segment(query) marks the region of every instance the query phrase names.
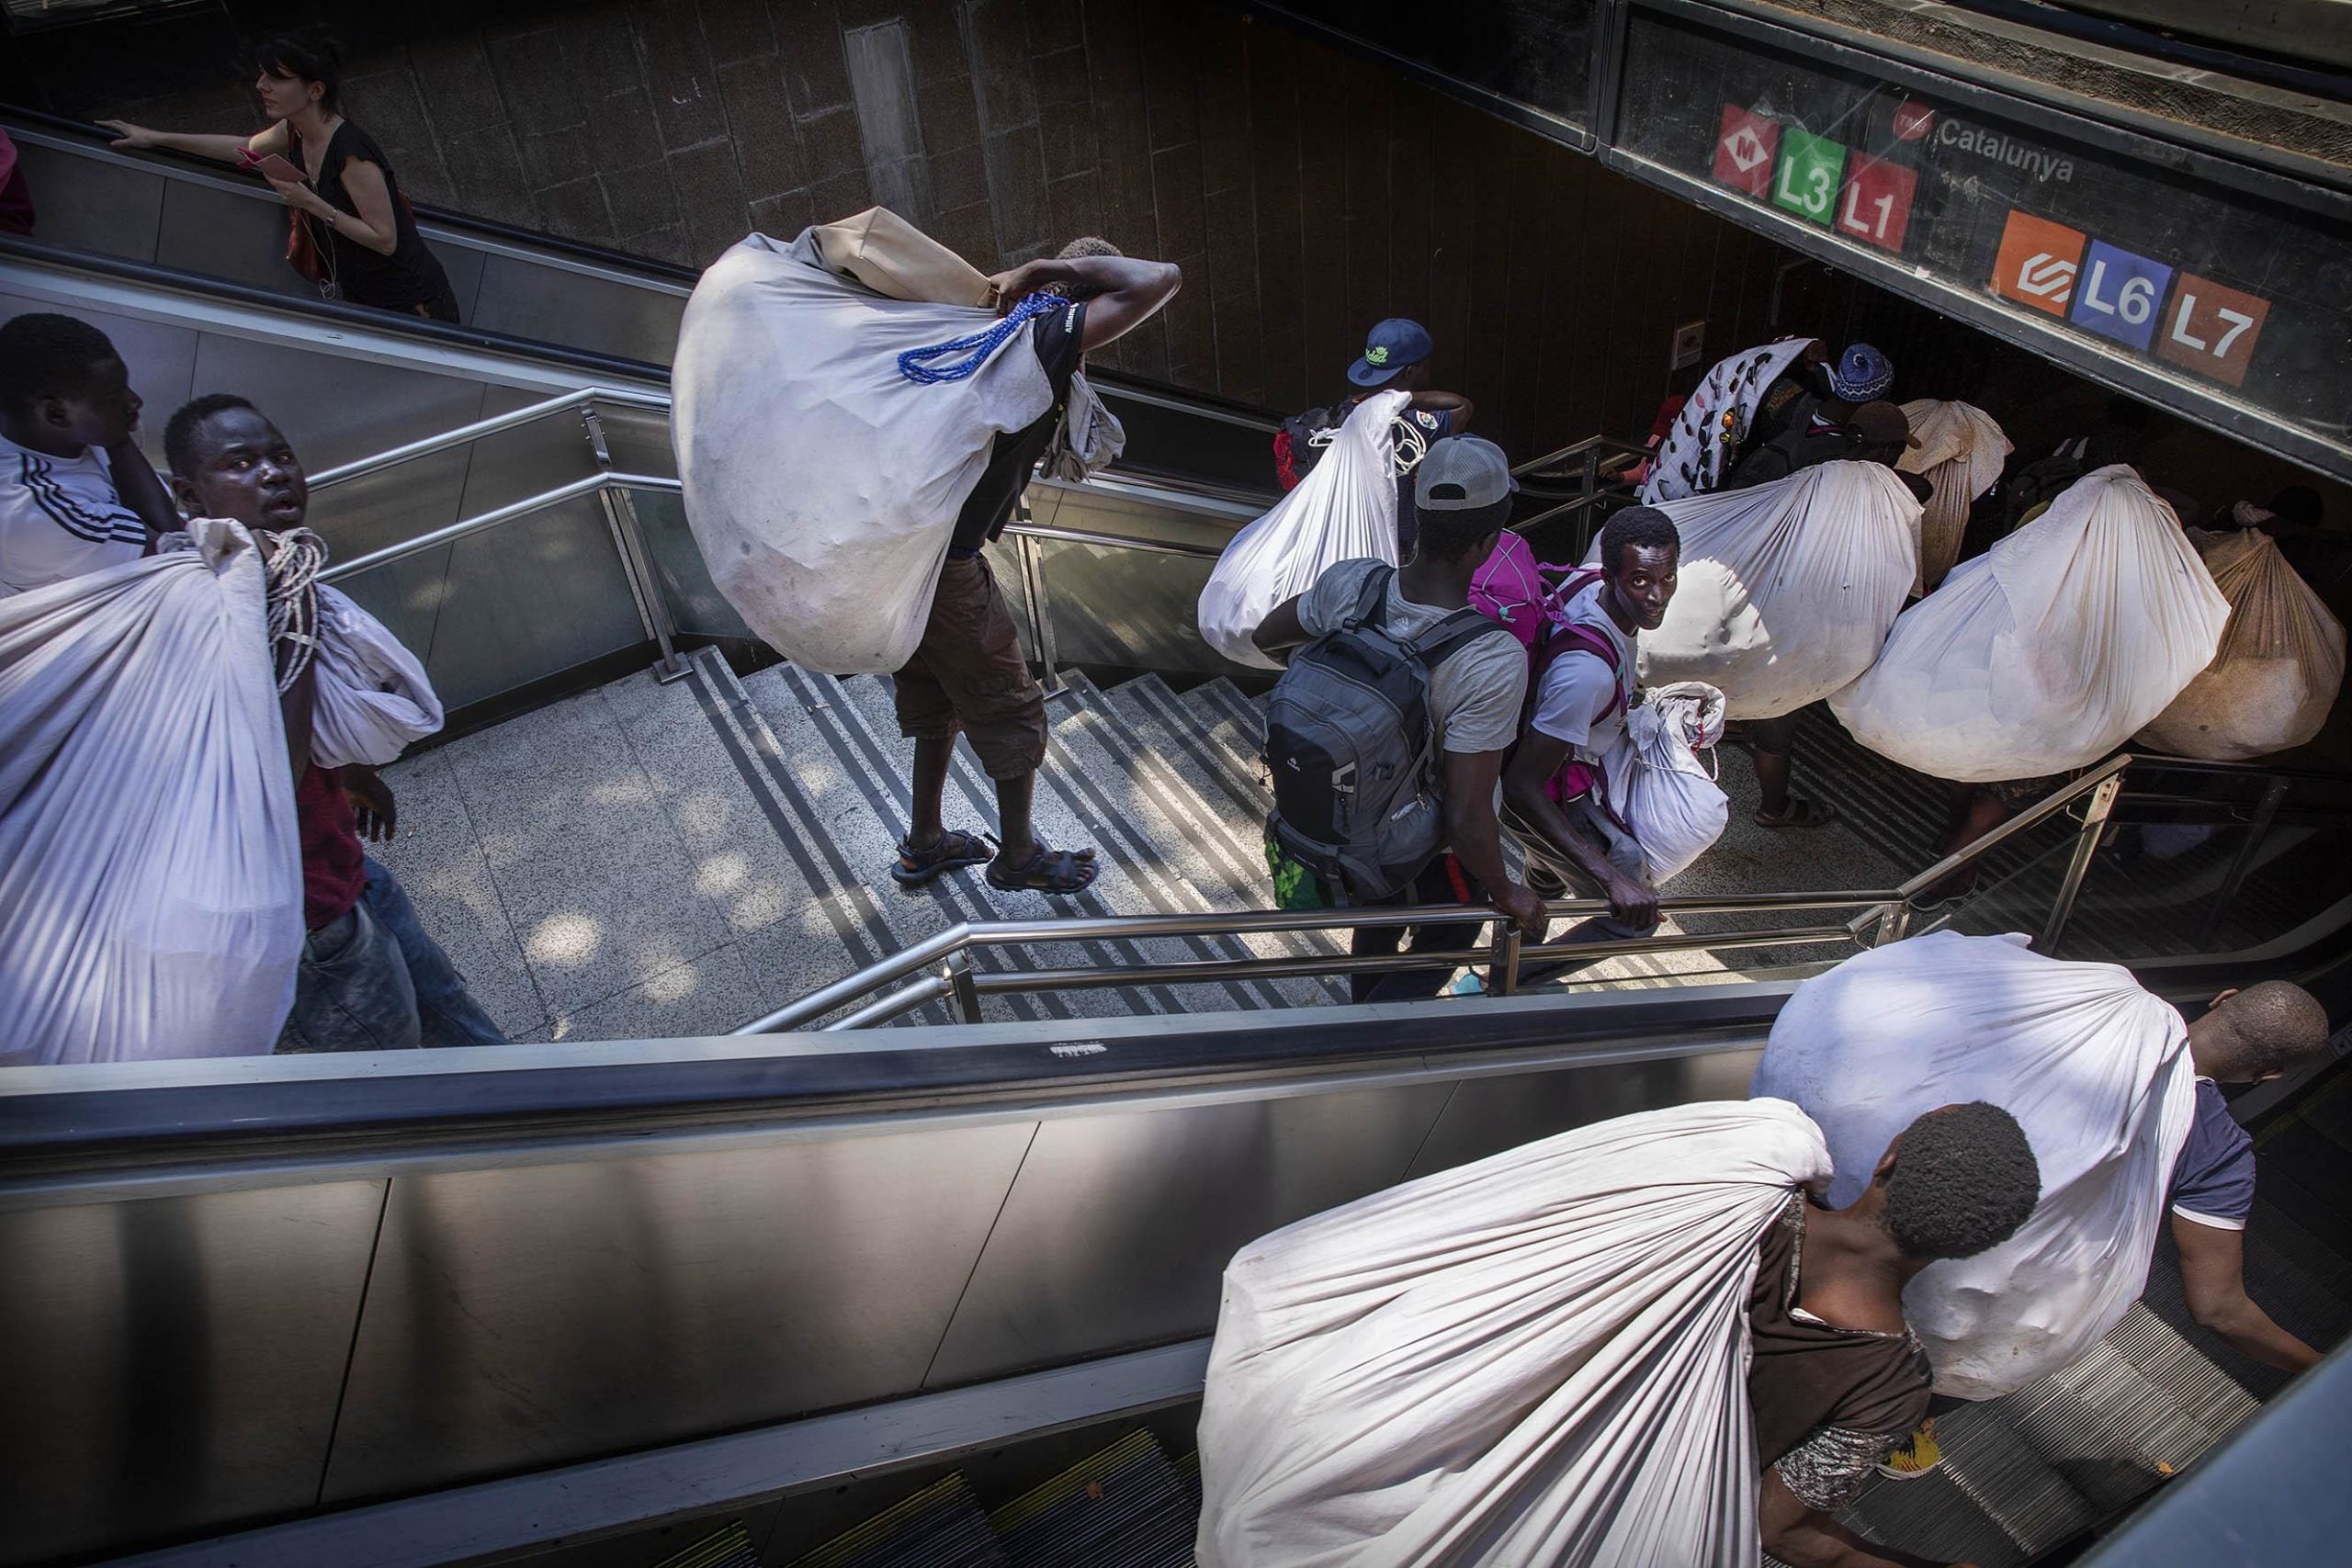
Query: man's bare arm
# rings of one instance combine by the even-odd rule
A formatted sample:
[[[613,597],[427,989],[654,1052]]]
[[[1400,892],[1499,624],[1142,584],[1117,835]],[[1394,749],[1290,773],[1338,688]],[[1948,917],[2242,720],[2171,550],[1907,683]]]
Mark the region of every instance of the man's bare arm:
[[[2292,1372],[2303,1371],[2320,1360],[2320,1352],[2279,1326],[2245,1292],[2243,1274],[2243,1231],[2201,1224],[2173,1214],[2170,1226],[2177,1248],[2186,1300],[2196,1321],[2255,1360]]]

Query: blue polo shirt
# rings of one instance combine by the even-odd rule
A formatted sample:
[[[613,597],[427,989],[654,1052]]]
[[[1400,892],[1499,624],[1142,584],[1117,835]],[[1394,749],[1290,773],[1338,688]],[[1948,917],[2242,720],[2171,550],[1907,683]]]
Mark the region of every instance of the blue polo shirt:
[[[2214,1081],[2199,1077],[2191,1128],[2175,1168],[2169,1199],[2171,1212],[2181,1218],[2217,1228],[2243,1230],[2253,1207],[2256,1190],[2256,1157],[2249,1134],[2236,1122]]]

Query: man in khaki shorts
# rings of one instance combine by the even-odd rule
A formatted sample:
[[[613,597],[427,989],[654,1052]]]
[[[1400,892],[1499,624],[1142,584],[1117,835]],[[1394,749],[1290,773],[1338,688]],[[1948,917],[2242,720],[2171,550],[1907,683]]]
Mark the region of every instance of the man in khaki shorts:
[[[1006,311],[1029,295],[1051,291],[1069,303],[1033,319],[1028,341],[1053,387],[1054,405],[1030,426],[996,436],[989,464],[958,515],[922,642],[894,682],[901,734],[915,741],[911,790],[913,820],[891,874],[902,886],[922,886],[946,871],[984,863],[993,887],[1068,896],[1086,889],[1097,873],[1092,849],[1050,850],[1036,839],[1031,818],[1035,775],[1047,750],[1043,694],[1023,658],[1012,617],[982,552],[1001,532],[1064,413],[1071,380],[1085,354],[1118,339],[1163,307],[1182,282],[1173,265],[1125,258],[1100,239],[1080,239],[1056,258],[1030,262],[990,279]],[[944,828],[941,811],[956,735],[964,732],[996,788],[1001,831],[994,850],[982,835]]]

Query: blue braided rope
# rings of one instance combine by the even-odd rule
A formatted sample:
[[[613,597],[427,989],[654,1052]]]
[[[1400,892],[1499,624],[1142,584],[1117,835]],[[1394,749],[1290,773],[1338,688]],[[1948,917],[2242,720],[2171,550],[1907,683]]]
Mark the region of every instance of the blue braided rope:
[[[1068,301],[1056,294],[1032,293],[1019,301],[1009,313],[983,332],[940,344],[905,351],[897,357],[900,374],[913,382],[933,384],[962,380],[975,374],[995,351],[1026,321],[1066,305]],[[959,354],[967,356],[943,366],[934,366],[928,362]]]

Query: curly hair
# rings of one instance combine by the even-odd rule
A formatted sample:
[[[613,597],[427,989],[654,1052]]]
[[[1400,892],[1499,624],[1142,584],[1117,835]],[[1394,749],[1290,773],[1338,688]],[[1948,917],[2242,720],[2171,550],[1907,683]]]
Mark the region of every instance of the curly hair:
[[[1616,571],[1623,551],[1629,548],[1656,548],[1672,551],[1679,557],[1680,543],[1678,528],[1665,513],[1651,506],[1634,506],[1616,513],[1607,521],[1600,534],[1599,559],[1604,572]]]
[[[1975,1101],[1944,1107],[1916,1119],[1901,1135],[1888,1185],[1884,1223],[1904,1253],[1914,1259],[1970,1258],[2007,1240],[2030,1218],[2041,1192],[2038,1164],[2022,1128],[2009,1112],[1988,1102]]]
[[[1070,261],[1099,257],[1121,257],[1125,254],[1107,240],[1097,236],[1080,236],[1066,243],[1056,255],[1058,260]],[[1093,299],[1104,291],[1100,288],[1072,283],[1047,284],[1041,291],[1054,294],[1080,302]]]

